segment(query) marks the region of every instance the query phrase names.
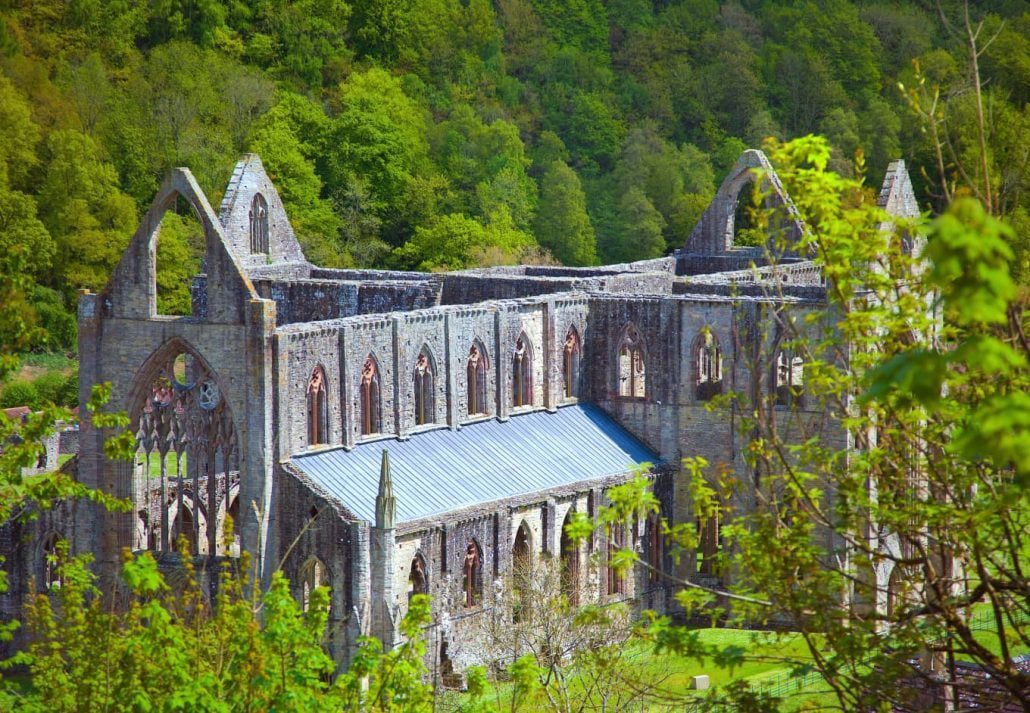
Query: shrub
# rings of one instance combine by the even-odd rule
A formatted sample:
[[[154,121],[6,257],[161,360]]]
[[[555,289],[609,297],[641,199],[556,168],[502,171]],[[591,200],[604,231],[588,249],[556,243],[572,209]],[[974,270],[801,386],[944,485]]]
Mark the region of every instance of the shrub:
[[[33,409],[39,408],[40,404],[40,395],[35,385],[31,382],[23,380],[16,380],[7,384],[0,395],[0,407],[7,408],[22,406],[27,406]]]
[[[67,381],[67,377],[59,372],[47,372],[35,379],[32,383],[38,394],[38,398],[41,403],[52,403],[58,405],[62,405],[62,392]]]

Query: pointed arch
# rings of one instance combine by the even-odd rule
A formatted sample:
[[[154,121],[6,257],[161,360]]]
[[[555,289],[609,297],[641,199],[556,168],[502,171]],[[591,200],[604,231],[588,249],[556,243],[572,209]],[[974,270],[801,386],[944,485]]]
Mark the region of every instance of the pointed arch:
[[[575,513],[574,509],[570,508],[563,521],[561,531],[560,545],[561,567],[561,583],[563,593],[572,607],[577,607],[579,603],[579,596],[580,546],[568,532],[568,528],[571,524]]]
[[[516,408],[533,405],[533,345],[524,331],[516,339],[512,355],[512,406]]]
[[[424,344],[416,360],[413,371],[414,413],[416,426],[436,423],[435,399],[436,365],[432,353],[428,345]]]
[[[204,358],[187,341],[176,338],[159,347],[144,364],[130,388],[128,410],[137,445],[136,472],[130,489],[136,510],[152,515],[142,524],[146,536],[139,538],[138,545],[166,551],[175,548],[176,533],[172,531],[172,523],[184,514],[183,492],[187,489],[193,494],[206,493],[206,503],[191,503],[188,516],[191,520],[190,528],[178,527],[189,539],[194,553],[215,554],[222,545],[219,514],[222,509],[230,484],[240,478],[240,458],[238,433],[223,383]],[[212,513],[211,517],[197,518],[200,512]]]
[[[420,552],[416,552],[413,558],[409,569],[408,584],[408,602],[415,595],[429,593],[428,576],[428,570],[425,559]]]
[[[323,445],[328,442],[329,423],[328,406],[328,383],[323,365],[317,365],[309,378],[306,391],[308,438],[309,446]]]
[[[563,350],[563,398],[570,399],[578,397],[579,393],[580,370],[582,350],[580,337],[575,325],[570,325],[566,335]]]
[[[645,398],[647,386],[647,353],[645,341],[638,328],[632,323],[628,323],[623,330],[618,345],[616,355],[616,362],[618,366],[617,381],[618,394],[623,397],[630,398]]]
[[[259,191],[253,197],[249,213],[250,245],[250,253],[255,254],[267,254],[269,250],[269,226],[268,205],[266,199]]]
[[[648,573],[648,581],[653,584],[659,584],[662,579],[664,552],[664,538],[660,513],[653,512],[648,516],[646,526],[648,549],[647,561],[649,566]]]
[[[60,588],[61,584],[61,571],[60,550],[57,544],[64,538],[58,531],[49,531],[42,538],[39,551],[40,581],[44,592]]]
[[[489,404],[487,396],[487,374],[489,367],[488,354],[482,342],[477,338],[473,342],[469,350],[466,366],[466,377],[468,401],[467,412],[469,416],[484,415],[489,414]]]
[[[362,365],[360,386],[361,435],[374,435],[381,432],[381,385],[379,367],[374,355],[369,354]]]
[[[607,527],[606,578],[607,595],[618,595],[625,594],[626,584],[625,573],[615,567],[615,553],[625,546],[625,526],[621,523],[610,523]]]
[[[532,581],[532,537],[529,527],[524,519],[517,529],[512,551],[512,574],[514,601],[512,614],[513,622],[518,622],[529,617],[530,600],[527,595]]]
[[[482,601],[483,579],[483,558],[482,549],[476,538],[472,538],[467,542],[462,570],[463,576],[463,589],[465,597],[465,607],[470,608],[476,606]]]
[[[170,171],[115,269],[101,297],[106,316],[133,319],[151,319],[157,317],[156,255],[162,218],[179,197],[187,203],[196,215],[205,236],[205,261],[207,275],[218,277],[204,282],[204,315],[198,315],[211,322],[241,324],[246,319],[248,303],[259,296],[237,260],[225,235],[222,225],[190,171],[184,168],[175,168]]]
[[[311,593],[317,588],[323,586],[331,588],[331,576],[325,565],[318,557],[312,556],[307,559],[300,569],[299,577],[302,611],[308,611],[310,604]]]
[[[718,336],[708,327],[704,327],[693,342],[692,353],[694,372],[695,394],[698,401],[707,401],[722,392],[722,374],[723,358]]]
[[[804,375],[805,360],[801,353],[785,340],[778,340],[778,347],[774,350],[773,371],[771,377],[774,388],[775,405],[780,406],[803,408],[805,400]]]

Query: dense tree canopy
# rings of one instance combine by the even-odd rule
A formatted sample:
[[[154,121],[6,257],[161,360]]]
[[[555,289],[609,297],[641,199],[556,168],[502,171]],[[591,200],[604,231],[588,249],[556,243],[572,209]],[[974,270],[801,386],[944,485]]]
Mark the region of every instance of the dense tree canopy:
[[[972,160],[980,153],[978,118],[970,93],[969,59],[952,5],[904,4],[874,0],[679,0],[665,3],[642,0],[239,0],[162,0],[150,3],[12,0],[0,12],[0,243],[26,246],[23,268],[71,301],[77,287],[100,287],[168,167],[188,165],[215,203],[240,152],[261,153],[309,257],[322,264],[446,268],[528,258],[587,265],[657,256],[682,245],[722,177],[745,147],[818,131],[831,140],[831,168],[854,176],[856,151],[864,154],[863,178],[873,185],[894,156],[908,158],[922,204],[939,211],[953,194],[938,179],[942,168],[959,193],[985,170],[993,177],[991,205],[1025,236],[1030,221],[1025,144],[1030,90],[1030,15],[1019,2],[974,2],[974,21],[984,21],[978,67],[984,79],[986,168]],[[165,283],[180,284],[184,267],[198,264],[197,246],[184,237],[163,269]],[[1014,273],[1025,282],[1027,254],[1015,237]],[[937,136],[925,129],[930,115],[938,120]],[[427,251],[441,241],[449,247],[438,255]]]

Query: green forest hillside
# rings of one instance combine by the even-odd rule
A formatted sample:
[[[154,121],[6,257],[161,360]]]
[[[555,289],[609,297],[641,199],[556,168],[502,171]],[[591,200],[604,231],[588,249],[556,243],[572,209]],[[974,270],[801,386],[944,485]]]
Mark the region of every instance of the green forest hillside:
[[[240,153],[259,152],[283,198],[310,260],[328,266],[366,265],[427,270],[521,261],[584,265],[655,257],[681,246],[723,175],[742,150],[769,136],[788,138],[817,131],[833,142],[836,170],[851,174],[861,148],[869,184],[876,185],[890,157],[906,157],[926,208],[937,207],[939,175],[925,123],[909,104],[939,84],[943,137],[954,157],[971,156],[977,150],[967,47],[945,25],[931,2],[584,0],[0,0],[0,248],[5,274],[27,274],[33,284],[19,308],[44,328],[26,348],[45,351],[74,349],[72,305],[76,288],[101,288],[169,166],[189,166],[215,206]],[[990,42],[980,60],[988,110],[989,168],[995,183],[997,209],[1025,236],[1027,229],[1028,98],[1030,94],[1030,10],[1019,0],[974,3]],[[199,242],[188,209],[166,218],[161,235],[159,288],[165,307],[188,311],[188,277],[199,268]]]

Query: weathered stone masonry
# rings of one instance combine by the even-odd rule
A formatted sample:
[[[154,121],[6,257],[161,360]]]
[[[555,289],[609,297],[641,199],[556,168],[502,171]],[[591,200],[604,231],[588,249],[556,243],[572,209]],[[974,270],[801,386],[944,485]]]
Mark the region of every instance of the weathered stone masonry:
[[[818,402],[801,401],[803,366],[778,348],[782,321],[825,306],[825,288],[814,264],[789,250],[771,266],[763,249],[735,247],[733,217],[740,190],[767,161],[749,150],[734,168],[681,252],[658,260],[596,268],[502,267],[436,275],[370,270],[326,270],[306,262],[279,197],[255,155],[240,160],[216,215],[187,169],[176,169],[166,180],[103,293],[82,295],[79,306],[80,400],[84,403],[94,382],[112,382],[111,410],[127,411],[142,441],[137,465],[106,461],[102,446],[106,434],[82,423],[78,457],[68,466],[82,482],[136,502],[132,513],[110,513],[86,503],[64,503],[33,523],[0,528],[0,552],[13,564],[12,589],[0,601],[4,616],[16,613],[32,579],[45,579],[44,555],[57,536],[69,539],[72,553],[94,552],[104,588],[114,591],[121,547],[150,548],[167,570],[179,566],[171,545],[176,533],[189,534],[200,564],[249,550],[264,582],[278,566],[289,576],[301,602],[317,584],[331,586],[330,646],[345,665],[360,634],[373,634],[392,644],[411,592],[433,595],[432,655],[438,663],[443,652],[458,668],[477,659],[464,627],[483,610],[481,596],[511,571],[516,541],[537,557],[561,554],[562,524],[571,511],[595,513],[607,488],[628,478],[637,464],[650,460],[663,515],[678,523],[696,519],[678,465],[683,457],[699,455],[751,484],[737,407],[709,409],[711,395],[732,390],[775,409],[787,434],[815,433],[833,445],[847,445],[847,435]],[[205,273],[193,280],[191,316],[158,315],[155,276],[160,220],[178,195],[191,206],[205,229]],[[669,591],[640,572],[612,595],[603,574],[608,537],[597,533],[574,557],[576,597],[583,602],[627,597],[642,606],[666,609]],[[904,165],[892,164],[880,203],[899,215],[917,213]],[[731,575],[712,571],[702,552],[680,562],[678,575],[710,582]],[[773,173],[771,201],[787,207],[786,233],[799,236],[803,228]],[[655,552],[643,522],[628,535],[642,553]],[[718,548],[718,523],[698,523],[709,554]],[[234,520],[239,543],[228,548],[220,544],[228,515]],[[754,493],[743,490],[735,509],[754,507]]]

